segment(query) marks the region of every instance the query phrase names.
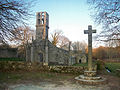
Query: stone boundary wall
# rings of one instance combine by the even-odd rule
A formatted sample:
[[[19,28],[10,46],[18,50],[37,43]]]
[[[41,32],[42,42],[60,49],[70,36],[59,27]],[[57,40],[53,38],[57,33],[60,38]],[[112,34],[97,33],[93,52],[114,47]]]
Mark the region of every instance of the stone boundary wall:
[[[18,57],[17,50],[17,48],[0,48],[0,58],[14,58]]]
[[[50,71],[54,72],[65,73],[79,74],[83,74],[83,71],[88,68],[85,66],[49,66]]]
[[[48,55],[49,61],[49,65],[68,65],[69,63],[70,56],[69,55],[69,51],[59,48],[55,46],[48,40]]]
[[[42,64],[37,62],[32,63],[32,62],[17,61],[0,61],[0,72],[13,72],[18,71],[16,72],[21,71],[32,71],[43,72],[41,71],[49,72],[64,73],[81,74],[83,74],[83,71],[88,67],[80,66],[42,66]]]

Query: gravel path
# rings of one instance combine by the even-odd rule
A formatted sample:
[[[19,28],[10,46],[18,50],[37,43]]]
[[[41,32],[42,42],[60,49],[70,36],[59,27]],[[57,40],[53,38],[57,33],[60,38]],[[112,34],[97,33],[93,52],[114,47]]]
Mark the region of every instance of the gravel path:
[[[47,82],[41,82],[37,84],[20,84],[9,86],[9,89],[7,90],[110,90],[110,88],[106,85],[99,86],[95,86],[81,85],[78,83],[74,83],[74,84],[67,81],[63,81],[65,82],[61,82],[62,84]]]

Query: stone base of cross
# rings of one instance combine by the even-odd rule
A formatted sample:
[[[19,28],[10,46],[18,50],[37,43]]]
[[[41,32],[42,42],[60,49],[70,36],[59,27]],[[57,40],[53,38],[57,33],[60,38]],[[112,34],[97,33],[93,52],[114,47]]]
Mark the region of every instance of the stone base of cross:
[[[91,71],[92,71],[93,67],[92,69],[92,33],[96,33],[96,30],[92,30],[92,26],[90,24],[88,27],[88,30],[84,30],[84,34],[88,34],[88,70]]]
[[[78,82],[82,84],[97,85],[101,84],[105,85],[107,82],[106,78],[101,77],[97,75],[96,74],[96,68],[94,67],[92,67],[92,33],[96,33],[96,30],[92,30],[92,26],[90,24],[88,27],[88,30],[84,30],[84,33],[87,34],[88,34],[88,70],[86,70],[84,71],[84,75],[80,75],[77,77],[74,78],[78,81]]]

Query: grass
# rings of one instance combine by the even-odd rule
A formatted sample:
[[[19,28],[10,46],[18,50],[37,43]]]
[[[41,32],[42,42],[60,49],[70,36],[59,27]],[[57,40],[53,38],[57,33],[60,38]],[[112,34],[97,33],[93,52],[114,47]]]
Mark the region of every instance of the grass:
[[[88,63],[80,63],[79,64],[75,64],[72,66],[88,66]]]
[[[0,61],[25,61],[25,59],[23,58],[0,58]]]
[[[111,63],[106,62],[105,65],[105,67],[108,67],[111,71],[111,73],[107,73],[107,72],[105,73],[110,74],[116,76],[120,76],[116,70],[116,69],[120,69],[120,63],[115,63],[111,62]],[[78,64],[74,64],[73,66],[87,66],[89,64],[87,63],[82,63]],[[97,62],[92,63],[95,65],[96,63]]]
[[[75,64],[72,66],[88,66],[88,63],[80,63],[79,64]],[[96,62],[93,62],[93,65],[96,65]]]
[[[111,70],[111,74],[114,75],[118,74],[117,73],[116,69],[120,69],[120,63],[105,63],[105,66],[109,68]]]
[[[40,80],[47,79],[60,80],[64,80],[69,79],[74,77],[74,75],[68,74],[53,73],[47,72],[27,72],[21,71],[23,72],[8,72],[10,73],[4,72],[0,72],[0,83],[6,82],[7,83],[14,83],[22,81],[21,82],[24,80]],[[120,63],[112,63],[114,62],[110,63],[106,62],[108,63],[105,63],[105,67],[106,66],[113,72],[109,73],[108,74],[116,76],[118,76],[116,70],[116,69],[120,68]],[[79,64],[75,64],[72,66],[87,66],[87,63],[81,63]]]
[[[0,83],[4,83],[2,82],[7,83],[18,83],[24,81],[30,81],[28,80],[32,81],[47,80],[51,79],[52,80],[56,81],[59,80],[63,80],[70,79],[74,77],[74,75],[68,74],[53,73],[47,72],[15,72],[9,73],[3,72],[1,73],[0,74]]]

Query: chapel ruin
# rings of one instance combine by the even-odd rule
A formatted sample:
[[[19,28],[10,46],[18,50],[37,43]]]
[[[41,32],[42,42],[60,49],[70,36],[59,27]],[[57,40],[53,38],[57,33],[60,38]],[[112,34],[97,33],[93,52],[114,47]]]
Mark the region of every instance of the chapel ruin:
[[[31,42],[33,43],[28,44],[30,43],[27,43],[26,48],[26,61],[36,62],[34,61],[42,63],[44,65],[70,65],[75,63],[75,61],[74,57],[70,54],[70,49],[69,51],[59,48],[55,46],[48,40],[49,24],[49,16],[47,12],[37,12],[36,15],[36,39]],[[83,60],[85,61],[81,60],[84,62],[86,62],[86,59]]]

